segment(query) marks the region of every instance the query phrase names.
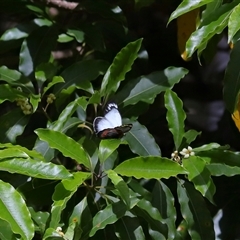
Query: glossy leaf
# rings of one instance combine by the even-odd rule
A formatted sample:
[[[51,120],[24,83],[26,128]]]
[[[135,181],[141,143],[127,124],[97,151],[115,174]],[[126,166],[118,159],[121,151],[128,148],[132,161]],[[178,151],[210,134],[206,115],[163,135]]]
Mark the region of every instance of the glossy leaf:
[[[64,79],[62,77],[58,76],[54,76],[52,80],[43,90],[43,91],[42,95],[46,94],[47,91],[53,86],[59,83],[63,83],[64,81]]]
[[[16,108],[8,112],[0,117],[0,127],[1,125],[0,132],[0,142],[3,143],[9,142],[14,143],[16,142],[16,137],[22,134],[25,128],[28,123],[29,119],[29,117],[23,114],[20,108]]]
[[[41,140],[46,141],[51,147],[60,151],[64,156],[69,157],[81,164],[82,164],[91,169],[91,164],[90,159],[88,155],[80,144],[76,142],[71,138],[67,136],[60,132],[47,129],[37,129],[35,131]]]
[[[11,228],[14,233],[19,234],[22,238],[23,239],[30,240],[33,238],[34,234],[34,225],[31,216],[22,197],[11,185],[0,180],[0,200],[1,198],[0,205],[1,211],[0,218],[10,223]]]
[[[184,133],[184,122],[186,118],[186,115],[183,109],[183,105],[182,101],[178,98],[177,94],[170,90],[167,90],[164,96],[165,104],[166,109],[167,107],[167,115],[166,117],[168,122],[169,128],[173,136],[175,147],[178,150],[182,142],[183,137]]]
[[[107,207],[100,211],[94,216],[93,221],[93,227],[91,231],[90,232],[89,236],[92,237],[96,232],[97,231],[106,227],[106,225],[115,223],[117,220],[124,216],[124,215],[127,210],[127,208],[125,204],[124,203],[120,201],[112,204],[109,204]]]
[[[121,175],[126,176],[138,178],[152,179],[152,178],[156,179],[163,178],[168,178],[172,176],[176,176],[179,174],[186,174],[187,172],[177,163],[165,158],[153,156],[148,156],[150,157],[138,157],[127,160],[117,166],[114,170],[116,172]]]
[[[102,81],[101,90],[101,95],[104,96],[105,94],[109,94],[112,92],[116,92],[120,84],[120,82],[124,80],[125,76],[126,73],[130,71],[133,64],[138,55],[137,54],[141,46],[142,40],[142,39],[137,40],[137,41],[129,43],[128,45],[121,49],[121,50],[116,56],[113,61],[113,62],[106,72]]]
[[[217,148],[218,148],[221,146],[217,143],[212,143],[208,144],[205,144],[199,147],[195,148],[193,148],[193,150],[194,152],[207,151]]]
[[[108,66],[108,62],[101,60],[88,60],[84,61],[80,61],[73,64],[67,68],[61,73],[61,77],[64,79],[65,83],[63,84],[58,84],[54,89],[54,94],[58,94],[59,93],[64,89],[66,89],[72,86],[85,90],[91,93],[93,93],[92,86],[91,88],[90,81],[91,81],[95,79],[100,75],[104,74]]]
[[[53,23],[52,22],[46,19],[44,19],[38,18],[40,19],[35,19],[31,21],[23,23],[24,24],[19,24],[15,27],[8,30],[2,35],[0,39],[3,41],[7,41],[19,39],[27,37],[32,31],[36,29],[40,26],[49,26]]]
[[[3,240],[14,239],[14,233],[12,232],[10,224],[6,221],[4,221],[4,220],[0,218],[0,239]]]
[[[129,190],[129,189],[127,185],[120,176],[119,176],[112,170],[108,170],[107,173],[108,176],[110,180],[111,180],[115,187],[119,192],[119,194],[123,201],[129,209],[130,205]]]
[[[1,66],[0,69],[0,79],[8,83],[13,86],[20,87],[26,92],[30,93],[34,93],[34,89],[33,85],[28,78],[24,77],[21,73],[15,70],[10,69],[5,66]]]
[[[119,146],[120,144],[121,143],[119,139],[111,139],[107,140],[103,140],[100,142],[99,149],[99,159],[102,164]]]
[[[52,129],[56,131],[61,131],[62,133],[63,128],[66,123],[74,113],[77,109],[77,108],[81,106],[86,112],[87,104],[89,103],[87,102],[86,97],[79,97],[81,98],[77,98],[73,101],[68,104],[61,113],[58,118],[58,120],[53,123]]]
[[[53,180],[68,178],[72,176],[64,167],[60,165],[56,165],[52,163],[47,163],[33,160],[29,158],[11,158],[8,160],[4,159],[0,160],[0,170],[3,171],[7,171],[11,173],[17,173],[37,178],[50,179],[55,179]]]
[[[51,55],[51,51],[53,50],[56,43],[57,37],[57,30],[56,26],[50,27],[46,27],[44,26],[37,29],[29,35],[29,37],[24,40],[20,51],[20,55],[19,70],[26,76],[28,76],[32,74],[35,70],[36,66],[43,62],[48,62]]]
[[[171,15],[168,22],[169,23],[174,19],[175,19],[181,15],[183,15],[185,13],[190,12],[190,11],[200,7],[209,3],[213,1],[214,0],[193,0],[195,1],[187,0],[183,0],[179,6],[177,8]]]
[[[189,172],[188,175],[189,180],[193,182],[196,189],[201,192],[201,194],[214,204],[214,200],[213,199],[216,189],[212,179],[211,178],[211,174],[207,167],[206,166],[206,162],[204,162],[200,157],[194,156],[192,156],[187,159],[183,159],[183,167]]]
[[[236,107],[237,102],[238,100],[238,96],[240,88],[240,68],[239,70],[238,65],[240,50],[240,41],[237,41],[234,46],[234,47],[231,52],[230,57],[227,68],[225,73],[224,80],[223,96],[226,106],[226,107],[230,113],[233,113]]]
[[[162,237],[167,235],[167,227],[164,222],[160,213],[157,208],[153,207],[151,203],[148,201],[144,199],[141,199],[137,204],[137,206],[133,209],[136,215],[143,217],[143,219],[145,219],[151,228],[152,230],[153,228],[156,232],[157,230],[161,236]]]
[[[28,95],[25,93],[16,89],[11,87],[11,86],[7,84],[4,84],[0,85],[0,104],[4,102],[5,101],[9,101],[13,102],[17,100],[19,98],[27,98]]]
[[[182,185],[178,182],[177,189],[178,199],[180,204],[181,212],[184,219],[186,220],[187,224],[187,229],[192,239],[205,239],[214,240],[215,238],[212,219],[210,213],[207,208],[204,200],[200,193],[196,190],[193,187],[190,183],[184,182],[182,180]]]
[[[91,176],[91,173],[78,172],[73,174],[75,178],[71,179],[66,179],[61,181],[55,188],[54,194],[53,194],[52,198],[54,202],[52,206],[51,213],[51,218],[49,226],[52,228],[56,229],[59,225],[61,214],[61,213],[65,208],[67,203],[72,196],[77,190],[80,185],[87,179]]]
[[[17,152],[22,152],[26,154],[26,156],[28,156],[32,158],[37,161],[45,161],[45,160],[42,155],[37,152],[34,150],[30,150],[26,148],[19,145],[14,145],[10,143],[1,144],[0,142],[0,149],[9,149],[11,153],[12,152],[15,150],[19,151]],[[11,155],[14,157],[19,157],[19,155]]]
[[[201,132],[197,132],[196,130],[189,129],[191,130],[188,130],[188,131],[184,133],[182,143],[180,149],[183,149],[181,148],[186,147],[190,145],[197,137],[197,136],[201,134]]]
[[[139,122],[136,121],[132,123],[133,125],[132,129],[123,137],[127,141],[132,152],[137,154],[141,156],[147,156],[152,155],[157,156],[161,156],[161,151],[159,147],[156,143],[155,140],[152,135],[148,132],[147,128],[139,123]]]
[[[153,103],[154,100],[158,94],[165,90],[170,89],[184,77],[189,71],[183,68],[182,68],[168,67],[164,71],[154,72],[148,75],[139,77],[130,81],[125,85],[123,89],[118,92],[114,98],[117,103],[121,106],[133,105],[139,102]]]
[[[87,237],[88,239],[88,235],[92,227],[92,217],[87,200],[87,197],[84,197],[74,208],[72,213],[69,219],[69,225],[74,222],[77,222],[78,224],[78,231],[75,231],[75,233],[74,237],[78,239],[84,239]]]
[[[158,209],[165,223],[167,224],[168,228],[168,239],[173,239],[176,235],[176,231],[175,222],[177,217],[176,210],[174,206],[174,198],[170,190],[161,180],[157,181],[156,182],[152,192],[152,202],[151,200],[153,207],[154,207]]]
[[[119,239],[130,240],[144,240],[146,239],[141,225],[138,218],[134,217],[125,216],[120,219],[114,224],[116,228],[116,235],[117,235]]]
[[[194,52],[198,49],[198,55],[206,48],[207,44],[212,37],[216,34],[220,34],[228,24],[228,20],[230,15],[230,11],[226,11],[228,12],[223,13],[218,19],[214,20],[210,23],[201,27],[192,34],[186,44],[186,49],[187,55],[188,57],[192,56]]]
[[[233,10],[229,18],[228,27],[228,44],[231,41],[234,36],[240,29],[240,25],[238,19],[238,18],[240,14],[240,4],[238,4]]]

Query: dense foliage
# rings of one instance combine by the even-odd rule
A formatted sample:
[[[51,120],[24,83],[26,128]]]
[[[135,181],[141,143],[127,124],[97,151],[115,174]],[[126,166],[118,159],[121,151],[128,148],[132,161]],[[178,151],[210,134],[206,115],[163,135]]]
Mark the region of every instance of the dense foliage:
[[[1,9],[7,17],[16,16],[2,34],[0,40],[0,56],[9,56],[18,61],[4,62],[0,68],[0,171],[0,239],[118,239],[216,239],[211,208],[215,203],[216,186],[212,178],[224,175],[230,177],[240,174],[239,153],[217,143],[206,142],[197,147],[190,147],[201,133],[193,129],[186,129],[186,115],[182,101],[173,89],[188,73],[187,68],[170,66],[162,70],[149,71],[148,54],[144,45],[144,39],[131,30],[129,15],[147,9],[155,1],[119,1],[115,3],[103,0],[86,0],[77,2],[53,1],[8,0],[2,3]],[[225,2],[209,0],[193,1],[184,0],[170,16],[169,22],[194,10],[198,10],[198,20],[196,29],[187,40],[185,54],[189,59],[196,53],[200,62],[203,53],[208,50],[210,41],[216,45],[218,40],[215,36],[223,33],[228,25],[228,42],[234,44],[224,81],[224,91],[223,98],[230,113],[238,112],[239,75],[239,23],[240,3],[236,0]],[[99,139],[93,132],[92,123],[95,117],[103,114],[103,109],[110,100],[116,102],[123,117],[123,123],[133,123],[132,129],[121,139]],[[157,102],[157,106],[165,109],[162,118],[166,119],[169,130],[172,135],[172,154],[162,156],[161,150],[156,140],[140,119],[147,111],[150,105]],[[156,123],[153,129],[158,129],[160,124]]]

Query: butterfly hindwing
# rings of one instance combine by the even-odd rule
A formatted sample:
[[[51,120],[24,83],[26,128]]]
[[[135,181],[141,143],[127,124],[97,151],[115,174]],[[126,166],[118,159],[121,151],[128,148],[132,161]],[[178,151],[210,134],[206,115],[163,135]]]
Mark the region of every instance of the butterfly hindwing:
[[[112,102],[107,105],[105,109],[105,113],[104,117],[97,117],[94,119],[93,126],[95,132],[99,138],[103,139],[116,138],[120,138],[127,132],[132,128],[132,124],[122,125],[122,119],[120,114],[118,110],[118,106],[114,103]]]

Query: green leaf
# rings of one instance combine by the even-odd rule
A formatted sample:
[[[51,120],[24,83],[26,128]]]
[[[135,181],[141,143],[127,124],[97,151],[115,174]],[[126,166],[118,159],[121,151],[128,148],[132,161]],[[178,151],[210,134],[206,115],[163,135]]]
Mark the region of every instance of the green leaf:
[[[76,40],[77,42],[82,43],[84,40],[84,32],[79,30],[73,29],[68,29],[67,32],[68,35],[73,36]]]
[[[214,240],[215,236],[213,226],[212,218],[203,198],[199,192],[195,190],[191,184],[187,182],[182,182],[182,184],[178,183],[177,186],[177,192],[183,218],[187,221],[187,229],[192,239],[203,239]]]
[[[238,100],[238,96],[240,88],[240,70],[238,66],[240,51],[240,41],[237,41],[234,46],[234,47],[231,52],[230,57],[227,68],[226,69],[224,79],[223,96],[226,107],[230,113],[233,113],[236,107],[237,102]]]
[[[29,116],[24,115],[19,107],[8,112],[0,117],[0,127],[1,125],[0,132],[0,142],[3,143],[9,142],[14,143],[16,142],[16,138],[23,133],[24,130],[26,125],[27,125],[29,120]]]
[[[6,81],[8,83],[13,86],[20,87],[24,90],[29,93],[34,93],[35,91],[33,85],[28,78],[24,77],[21,73],[15,70],[12,70],[8,68],[5,66],[1,66],[0,69],[0,80]]]
[[[30,76],[35,70],[36,66],[43,62],[48,62],[50,58],[51,54],[51,52],[54,48],[56,43],[57,37],[57,30],[56,26],[48,27],[44,26],[37,29],[30,34],[29,37],[24,40],[21,47],[20,54],[19,71],[20,71],[26,76]]]
[[[152,191],[152,202],[151,200],[153,207],[154,207],[158,209],[163,219],[166,223],[168,227],[168,239],[173,239],[176,235],[176,230],[175,223],[177,216],[175,207],[174,198],[170,190],[162,181],[158,180],[159,181],[156,181],[155,185]]]
[[[38,130],[34,130],[41,140],[46,141],[50,146],[51,147],[60,151],[65,157],[69,157],[81,164],[82,164],[91,169],[91,164],[89,155],[85,151],[82,146],[71,138],[67,136],[60,132],[51,130],[49,129],[36,129]]]
[[[28,156],[32,158],[37,161],[45,161],[45,160],[42,155],[37,152],[34,150],[30,150],[26,148],[19,145],[12,145],[11,143],[7,143],[3,144],[0,143],[0,149],[10,149],[10,151],[14,151],[15,150],[23,152]],[[16,155],[11,155],[14,156],[19,157]]]
[[[121,142],[119,139],[109,139],[107,140],[103,140],[100,142],[99,149],[99,159],[102,164],[119,146]]]
[[[168,25],[173,19],[175,19],[180,16],[193,10],[209,3],[213,1],[214,0],[193,0],[195,1],[189,0],[183,0],[179,6],[177,8],[171,15],[168,21]]]
[[[110,95],[109,94],[113,92],[116,92],[120,84],[120,82],[124,80],[126,73],[130,71],[133,64],[138,55],[137,54],[141,46],[142,40],[143,39],[139,39],[134,42],[129,43],[128,45],[121,49],[121,50],[116,56],[113,61],[113,62],[106,72],[102,81],[101,90],[101,95],[103,96],[106,94]]]
[[[63,83],[64,81],[64,79],[62,77],[58,76],[54,76],[51,82],[49,82],[47,86],[43,89],[43,91],[42,95],[46,94],[47,91],[53,86],[58,83]]]
[[[5,41],[7,41],[19,39],[27,37],[32,31],[42,26],[48,26],[52,25],[52,22],[46,19],[36,18],[34,20],[22,23],[23,24],[18,24],[17,26],[6,31],[5,32],[1,37],[0,40]]]
[[[132,152],[142,156],[148,156],[150,155],[161,156],[161,151],[159,147],[156,143],[155,140],[152,135],[148,132],[147,128],[139,123],[139,122],[136,121],[132,123],[133,125],[132,129],[123,137],[127,141]]]
[[[69,225],[74,222],[76,222],[78,223],[78,227],[79,228],[75,229],[75,238],[78,239],[85,239],[86,236],[88,239],[88,235],[90,231],[92,228],[92,217],[87,200],[87,197],[84,197],[74,208],[72,213],[69,219]]]
[[[55,190],[52,198],[54,202],[52,206],[51,213],[51,218],[49,226],[52,228],[56,229],[59,225],[61,214],[61,213],[65,208],[67,203],[72,196],[77,190],[80,185],[87,179],[91,176],[91,173],[78,172],[73,174],[75,178],[71,179],[66,179],[61,181],[55,188]]]
[[[0,104],[4,102],[5,101],[9,101],[13,102],[19,98],[27,98],[28,95],[25,93],[16,89],[11,87],[11,86],[7,84],[3,84],[1,85],[0,86]]]
[[[173,136],[174,141],[176,150],[178,150],[182,142],[183,137],[184,133],[184,120],[186,119],[186,115],[183,109],[183,105],[182,101],[178,98],[177,94],[170,90],[167,90],[164,96],[165,104],[166,109],[167,107],[167,115],[166,117],[168,122],[169,128]]]
[[[207,163],[208,163],[207,167],[213,176],[219,176],[223,175],[228,176],[233,176],[239,174],[240,169],[240,165],[239,160],[240,152],[234,152],[223,150],[218,150],[215,150],[200,152],[197,154]]]
[[[167,232],[167,227],[163,220],[161,215],[157,208],[153,207],[151,203],[148,201],[144,199],[141,199],[137,204],[137,206],[133,208],[134,213],[138,215],[139,216],[143,217],[143,219],[145,219],[152,229],[153,229],[161,234],[161,238],[159,239],[166,239],[164,238],[163,238],[163,234],[166,238]]]
[[[119,192],[119,194],[123,201],[126,205],[129,209],[130,207],[130,202],[129,193],[129,189],[127,185],[120,176],[119,176],[112,170],[111,170],[106,171],[106,172],[108,176],[111,180],[115,187]]]
[[[229,18],[228,27],[228,44],[231,41],[234,36],[238,31],[239,29],[240,31],[240,25],[238,19],[238,18],[240,14],[240,4],[238,4],[233,10]]]
[[[231,12],[231,10],[230,10],[221,14],[218,18],[213,20],[209,23],[206,25],[200,27],[199,29],[192,33],[186,44],[186,48],[187,56],[190,57],[192,56],[194,52],[198,49],[198,56],[205,49],[210,39],[216,34],[220,34],[224,29],[227,26],[229,17]],[[212,15],[217,15],[217,12]]]
[[[150,157],[138,157],[127,160],[117,166],[114,170],[116,172],[121,175],[126,176],[138,178],[152,179],[153,178],[157,179],[162,178],[168,178],[172,176],[176,176],[179,174],[185,174],[187,173],[184,168],[183,168],[177,163],[165,158],[153,156],[148,156]]]
[[[56,131],[60,131],[63,132],[63,129],[65,125],[67,122],[75,112],[76,111],[78,107],[82,107],[82,109],[86,111],[87,105],[88,103],[86,97],[80,97],[78,98],[77,98],[73,101],[68,104],[64,109],[59,116],[57,121],[54,122],[52,127],[51,128]]]
[[[0,193],[1,191],[0,198],[0,205],[1,211],[0,218],[6,221],[10,224],[12,231],[16,234],[17,234],[21,235],[22,239],[30,240],[33,238],[34,234],[34,225],[31,216],[22,197],[11,185],[0,180]]]
[[[217,143],[212,143],[208,144],[205,144],[199,147],[195,148],[193,148],[193,151],[196,152],[207,151],[217,148],[218,148],[221,146]]]
[[[52,163],[47,163],[39,161],[36,161],[29,158],[24,158],[16,157],[14,158],[4,159],[0,160],[0,170],[3,171],[7,171],[11,173],[17,173],[37,178],[48,179],[52,179],[56,180],[61,179],[68,178],[72,176],[65,168],[65,167],[60,165],[56,165]],[[2,154],[1,150],[0,154]]]
[[[89,236],[92,237],[96,232],[97,231],[106,227],[106,225],[115,223],[117,220],[124,216],[124,215],[127,210],[127,208],[126,206],[122,201],[111,204],[110,203],[107,207],[100,211],[94,216],[93,221],[93,227],[91,231],[90,232]]]
[[[35,224],[35,228],[37,225],[37,229],[36,230],[42,234],[40,235],[43,235],[45,231],[47,224],[48,219],[50,215],[48,212],[45,212],[41,211],[35,212],[33,208],[31,207],[28,208],[31,214],[31,218],[32,218]]]
[[[11,229],[11,227],[9,223],[0,218],[0,238],[1,240],[5,240],[14,239],[15,236]]]
[[[148,75],[139,77],[130,81],[125,85],[123,89],[118,92],[114,97],[115,101],[121,106],[133,105],[139,102],[153,103],[157,95],[163,91],[170,89],[184,77],[188,72],[188,70],[181,68],[170,67],[162,71],[154,72]]]
[[[115,228],[115,233],[119,239],[130,240],[134,240],[132,239],[139,240],[144,240],[146,239],[141,225],[138,218],[136,217],[134,217],[124,216],[115,223],[114,225],[116,229]]]
[[[58,94],[59,93],[64,89],[66,89],[72,86],[85,90],[91,93],[93,93],[92,86],[91,88],[90,81],[94,80],[100,75],[104,74],[109,64],[105,61],[101,60],[87,60],[85,61],[80,61],[73,64],[64,70],[61,74],[65,82],[64,84],[58,84],[54,89],[54,94]]]
[[[179,149],[183,149],[183,148],[188,146],[195,140],[197,136],[201,134],[201,132],[197,132],[196,130],[189,129],[191,130],[188,130],[188,131],[184,133],[182,143],[180,147],[179,148]]]
[[[194,156],[192,156],[187,159],[183,159],[183,167],[189,172],[188,175],[189,180],[193,182],[196,189],[201,192],[201,194],[214,204],[213,196],[214,196],[216,189],[214,184],[211,178],[211,174],[209,170],[207,169],[206,164],[200,157]]]

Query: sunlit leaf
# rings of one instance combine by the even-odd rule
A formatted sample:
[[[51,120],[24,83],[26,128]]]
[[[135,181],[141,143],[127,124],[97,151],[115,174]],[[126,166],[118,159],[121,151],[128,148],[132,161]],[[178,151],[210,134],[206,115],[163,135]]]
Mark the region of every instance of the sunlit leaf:
[[[147,157],[138,157],[127,160],[117,166],[114,170],[116,172],[121,175],[126,176],[138,178],[155,179],[164,178],[168,178],[172,176],[175,176],[179,174],[185,174],[187,173],[183,167],[182,167],[177,163],[173,161],[166,158],[151,156]]]

